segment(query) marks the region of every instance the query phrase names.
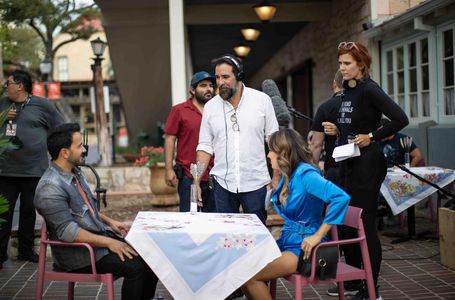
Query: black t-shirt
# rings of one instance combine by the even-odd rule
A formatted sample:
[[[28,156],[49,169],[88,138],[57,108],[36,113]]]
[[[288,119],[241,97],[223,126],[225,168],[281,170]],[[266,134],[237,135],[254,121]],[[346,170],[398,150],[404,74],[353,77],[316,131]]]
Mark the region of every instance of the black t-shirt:
[[[347,144],[347,135],[367,134],[371,132],[375,141],[379,141],[384,138],[393,135],[406,126],[409,122],[407,116],[397,103],[395,103],[379,86],[379,85],[368,77],[357,81],[357,86],[351,89],[345,81],[343,84],[344,90],[343,90],[341,106],[338,115],[337,121],[340,132],[340,144]],[[379,129],[382,113],[392,121]]]
[[[318,132],[324,132],[324,128],[322,125],[323,122],[330,122],[336,124],[337,122],[337,115],[341,105],[341,98],[340,93],[335,93],[332,97],[320,105],[313,120],[311,130]],[[337,166],[332,156],[333,150],[336,145],[337,136],[325,135],[324,142],[325,146],[324,147],[326,153],[324,159],[324,168],[326,169],[331,168]]]

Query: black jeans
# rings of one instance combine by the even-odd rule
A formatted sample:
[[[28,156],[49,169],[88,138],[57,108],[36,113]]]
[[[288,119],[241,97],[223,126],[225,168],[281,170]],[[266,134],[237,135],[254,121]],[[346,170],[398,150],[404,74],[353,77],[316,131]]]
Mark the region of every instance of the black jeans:
[[[19,255],[27,257],[33,253],[34,239],[34,232],[36,216],[35,208],[33,202],[36,187],[40,178],[36,177],[14,177],[0,176],[0,194],[4,196],[9,204],[9,208],[8,211],[0,215],[0,218],[5,220],[7,222],[0,225],[0,262],[4,262],[8,259],[7,252],[8,243],[11,232],[14,210],[17,200],[20,194],[20,203],[18,237],[18,249]]]
[[[183,177],[179,178],[178,189],[179,196],[180,200],[180,212],[190,212],[190,203],[191,199],[190,195],[191,191],[191,184],[193,183],[193,179],[189,177],[185,174],[183,174]],[[209,187],[208,181],[201,181],[201,185],[203,205],[202,210],[204,212],[216,212],[216,208],[215,203],[213,197],[213,191]]]
[[[351,196],[350,205],[363,209],[362,216],[373,275],[374,284],[377,285],[382,259],[382,250],[380,241],[378,236],[376,222],[378,202],[378,198],[380,191],[380,187],[385,178],[387,171],[387,165],[386,160],[383,154],[375,144],[361,150],[361,156],[343,161],[341,165],[341,173],[343,180],[343,187],[347,193]],[[344,245],[343,249],[347,263],[359,267],[361,266],[362,260],[359,245]],[[340,226],[340,235],[342,239],[357,237],[357,231],[354,229]]]
[[[135,256],[131,259],[125,257],[125,261],[122,262],[117,254],[111,252],[96,262],[97,273],[112,273],[116,278],[124,277],[122,288],[122,299],[125,300],[143,300],[148,300],[153,298],[155,293],[158,278],[150,268],[140,256]],[[77,270],[72,270],[73,273],[91,273],[91,265]]]

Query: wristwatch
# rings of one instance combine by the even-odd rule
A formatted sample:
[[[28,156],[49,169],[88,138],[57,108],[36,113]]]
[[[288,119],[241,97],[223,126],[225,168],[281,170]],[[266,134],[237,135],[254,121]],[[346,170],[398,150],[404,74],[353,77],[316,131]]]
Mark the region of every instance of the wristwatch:
[[[368,133],[368,136],[370,140],[370,142],[374,142],[374,138],[372,133],[370,133],[372,132]]]

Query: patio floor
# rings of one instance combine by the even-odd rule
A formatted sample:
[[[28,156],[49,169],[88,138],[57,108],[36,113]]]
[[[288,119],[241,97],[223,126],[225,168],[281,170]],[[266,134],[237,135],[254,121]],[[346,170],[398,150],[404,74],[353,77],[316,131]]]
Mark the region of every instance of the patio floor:
[[[455,271],[440,264],[438,240],[413,240],[397,244],[391,244],[391,238],[381,236],[383,251],[383,260],[379,283],[381,296],[385,299],[455,299]],[[3,264],[3,268],[0,272],[0,299],[34,299],[34,293],[37,268],[37,264],[28,262],[9,260]],[[106,299],[106,287],[94,284],[76,284],[75,299]],[[45,287],[44,299],[66,299],[66,283],[52,282]],[[326,289],[331,285],[306,286],[303,292],[304,299],[336,299],[325,294]],[[289,283],[280,279],[277,285],[277,299],[294,299],[294,289]],[[430,220],[425,211],[421,210],[417,214],[416,224],[418,232],[424,229],[434,229],[434,223]],[[159,283],[157,293],[158,299],[173,299],[163,285]],[[117,280],[115,284],[116,299],[120,299],[120,288],[122,280]],[[402,230],[399,225],[389,224],[384,231],[393,230]]]

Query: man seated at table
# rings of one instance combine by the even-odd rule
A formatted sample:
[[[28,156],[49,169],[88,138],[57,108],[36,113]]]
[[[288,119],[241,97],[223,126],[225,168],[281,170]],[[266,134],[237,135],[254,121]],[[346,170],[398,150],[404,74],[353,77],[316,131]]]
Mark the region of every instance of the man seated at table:
[[[410,161],[410,166],[413,167],[419,166],[423,164],[423,156],[421,152],[417,147],[410,137],[401,133],[396,133],[396,134],[385,138],[381,140],[379,144],[383,150],[383,152],[387,159],[388,167],[393,167],[393,162],[403,165],[405,164],[405,157],[406,149],[410,150],[409,151]],[[383,118],[381,121],[381,127],[390,122],[390,120]],[[409,145],[407,144],[409,141]]]
[[[57,126],[48,138],[48,150],[52,159],[50,166],[45,172],[38,184],[34,200],[35,207],[44,218],[47,224],[50,239],[68,242],[81,242],[90,244],[94,249],[96,264],[96,268],[99,273],[111,273],[116,277],[124,277],[122,289],[122,299],[153,299],[158,279],[154,273],[137,253],[124,241],[123,236],[127,233],[129,226],[121,222],[109,218],[98,211],[96,201],[79,167],[83,162],[85,150],[79,125],[75,122]],[[81,273],[91,273],[90,259],[87,249],[79,247],[62,247],[52,246],[52,253],[55,266],[65,271]]]

